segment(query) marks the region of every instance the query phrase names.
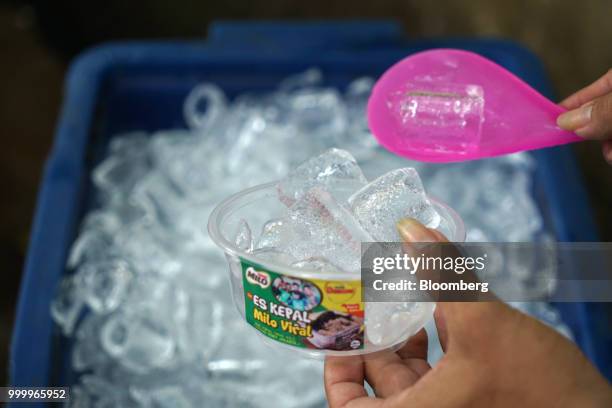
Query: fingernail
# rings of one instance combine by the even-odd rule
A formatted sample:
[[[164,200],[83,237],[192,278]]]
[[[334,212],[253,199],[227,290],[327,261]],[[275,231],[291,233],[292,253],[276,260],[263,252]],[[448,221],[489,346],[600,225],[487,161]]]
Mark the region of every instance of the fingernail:
[[[592,103],[588,103],[576,109],[568,111],[562,114],[557,118],[557,122],[558,126],[564,129],[572,131],[578,129],[587,125],[590,121],[593,107]]]
[[[395,225],[403,241],[410,242],[435,242],[436,238],[428,229],[415,219],[409,218],[403,218]]]

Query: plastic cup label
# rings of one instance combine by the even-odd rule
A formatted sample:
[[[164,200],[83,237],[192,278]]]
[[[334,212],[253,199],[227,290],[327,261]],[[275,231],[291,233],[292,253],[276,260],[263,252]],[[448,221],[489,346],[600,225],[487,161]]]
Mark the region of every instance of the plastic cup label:
[[[301,348],[332,350],[355,350],[364,348],[364,306],[361,300],[361,281],[337,281],[313,279],[308,280],[274,272],[241,258],[245,303],[245,312],[247,322],[267,337],[282,343]]]

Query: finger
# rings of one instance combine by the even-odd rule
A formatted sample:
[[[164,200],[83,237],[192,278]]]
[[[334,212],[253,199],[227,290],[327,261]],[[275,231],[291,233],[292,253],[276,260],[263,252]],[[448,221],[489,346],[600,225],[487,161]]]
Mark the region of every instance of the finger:
[[[574,110],[566,112],[558,117],[557,122],[560,127],[564,129],[573,131],[578,135],[587,139],[603,140],[612,138],[612,92],[590,102]]]
[[[427,228],[414,218],[404,218],[399,221],[396,226],[400,236],[404,242],[410,243],[424,242],[426,243],[438,241],[438,236],[432,232],[434,231]]]
[[[451,363],[446,364],[443,366],[438,365],[437,369],[433,369],[416,384],[412,387],[395,396],[389,400],[390,405],[394,407],[435,408],[440,408],[463,407],[474,406],[475,395],[484,388],[473,379],[479,377],[474,375],[473,369],[468,360],[457,359]]]
[[[456,246],[448,243],[447,239],[443,234],[436,230],[427,228],[414,219],[403,219],[396,225],[400,236],[404,242],[404,250],[413,257],[426,254],[429,256],[442,258],[453,257],[460,257],[461,254]],[[422,280],[451,282],[454,280],[459,280],[471,282],[480,282],[473,269],[469,269],[465,270],[459,274],[444,275],[441,270],[422,268],[416,271],[416,277]],[[442,301],[466,300],[465,294],[460,291],[450,291],[428,290],[428,294],[431,300]],[[484,295],[479,294],[484,301],[485,298],[491,300],[495,297],[492,293],[488,292]],[[414,242],[431,243],[423,245],[413,245]]]
[[[611,69],[599,79],[590,85],[578,91],[561,102],[560,105],[568,109],[575,109],[595,99],[608,93],[612,92],[612,69]]]
[[[612,93],[595,99],[591,105],[585,109],[590,110],[589,119],[587,123],[575,130],[576,134],[587,139],[598,140],[608,140],[612,138]]]
[[[603,144],[602,149],[603,155],[608,164],[612,165],[612,141],[605,141]]]
[[[426,330],[422,329],[411,337],[405,345],[396,352],[405,364],[420,377],[424,376],[431,368],[427,360],[428,354],[428,336]]]
[[[427,362],[427,350],[428,340],[426,331],[422,329],[408,340],[406,344],[396,352],[385,351],[378,354],[376,356],[365,361],[366,377],[368,381],[376,391],[377,395],[386,398],[399,392],[413,385],[417,380],[428,372],[431,368]]]
[[[418,373],[406,365],[399,355],[391,351],[384,351],[379,353],[374,357],[367,358],[365,361],[365,376],[367,381],[372,387],[378,397],[387,398],[413,385],[421,377]]]
[[[330,408],[358,407],[371,408],[379,406],[375,400],[368,397],[367,393],[364,387],[364,367],[362,357],[329,357],[325,360],[324,379],[325,390]]]
[[[444,315],[443,308],[438,306],[441,304],[439,304],[434,313],[434,318],[438,334],[438,338],[442,349],[445,354],[447,352],[448,340],[448,332]]]
[[[428,348],[428,337],[427,333],[425,329],[422,329],[409,339],[406,344],[399,349],[396,353],[402,360],[415,359],[427,360]]]
[[[403,242],[403,249],[405,253],[412,257],[424,256],[426,253],[431,256],[439,255],[442,248],[435,243],[442,242],[448,242],[442,234],[432,229],[427,228],[415,219],[410,218],[401,219],[395,226]],[[440,281],[439,271],[422,268],[410,273],[420,280]],[[430,299],[434,301],[439,298],[439,290],[431,290],[426,292]]]
[[[592,101],[576,109],[565,112],[558,116],[556,121],[558,126],[563,129],[571,131],[575,131],[587,125],[591,121],[592,115],[593,105]]]
[[[509,316],[515,313],[510,307],[498,300],[493,301],[479,302],[438,302],[436,312],[436,322],[438,326],[440,340],[445,352],[452,352],[453,348],[460,349],[465,352],[469,350],[476,352],[479,351],[473,347],[477,344],[472,341],[474,338],[483,334],[485,329],[490,330],[507,321]]]
[[[427,228],[414,218],[403,218],[396,225],[397,230],[403,243],[403,249],[409,256],[418,256],[424,246],[422,243],[433,243],[438,241],[438,237],[433,232],[433,230]]]
[[[429,229],[433,235],[437,238],[437,241],[442,242],[449,242],[447,238],[440,232],[436,230],[432,229]]]

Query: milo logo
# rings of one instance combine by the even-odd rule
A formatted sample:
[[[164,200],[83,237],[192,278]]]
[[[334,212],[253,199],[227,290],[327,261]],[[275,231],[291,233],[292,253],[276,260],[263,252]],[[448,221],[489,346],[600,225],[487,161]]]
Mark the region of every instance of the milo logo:
[[[245,273],[246,278],[248,282],[255,285],[259,285],[261,288],[265,289],[270,286],[270,277],[268,273],[262,272],[256,270],[252,267],[248,267]]]

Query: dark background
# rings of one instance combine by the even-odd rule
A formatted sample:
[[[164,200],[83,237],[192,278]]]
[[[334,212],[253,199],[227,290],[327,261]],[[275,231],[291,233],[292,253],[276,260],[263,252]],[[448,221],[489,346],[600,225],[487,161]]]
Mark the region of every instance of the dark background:
[[[509,38],[522,43],[534,51],[544,62],[558,96],[562,98],[593,81],[612,67],[612,2],[605,0],[475,0],[471,1],[373,0],[336,1],[332,0],[293,1],[285,0],[225,0],[220,2],[201,0],[152,0],[148,1],[118,0],[70,1],[64,0],[16,1],[0,0],[0,132],[3,142],[0,151],[0,190],[4,197],[0,202],[0,261],[3,269],[0,290],[0,368],[0,383],[6,382],[7,353],[22,265],[27,250],[28,236],[43,164],[52,142],[55,123],[61,105],[63,76],[72,57],[91,45],[110,40],[141,38],[169,38],[204,39],[209,22],[218,19],[308,19],[391,18],[402,22],[409,37],[489,36]],[[611,189],[612,171],[603,160],[598,144],[582,143],[574,146],[579,159],[602,239],[609,242],[612,237]]]

